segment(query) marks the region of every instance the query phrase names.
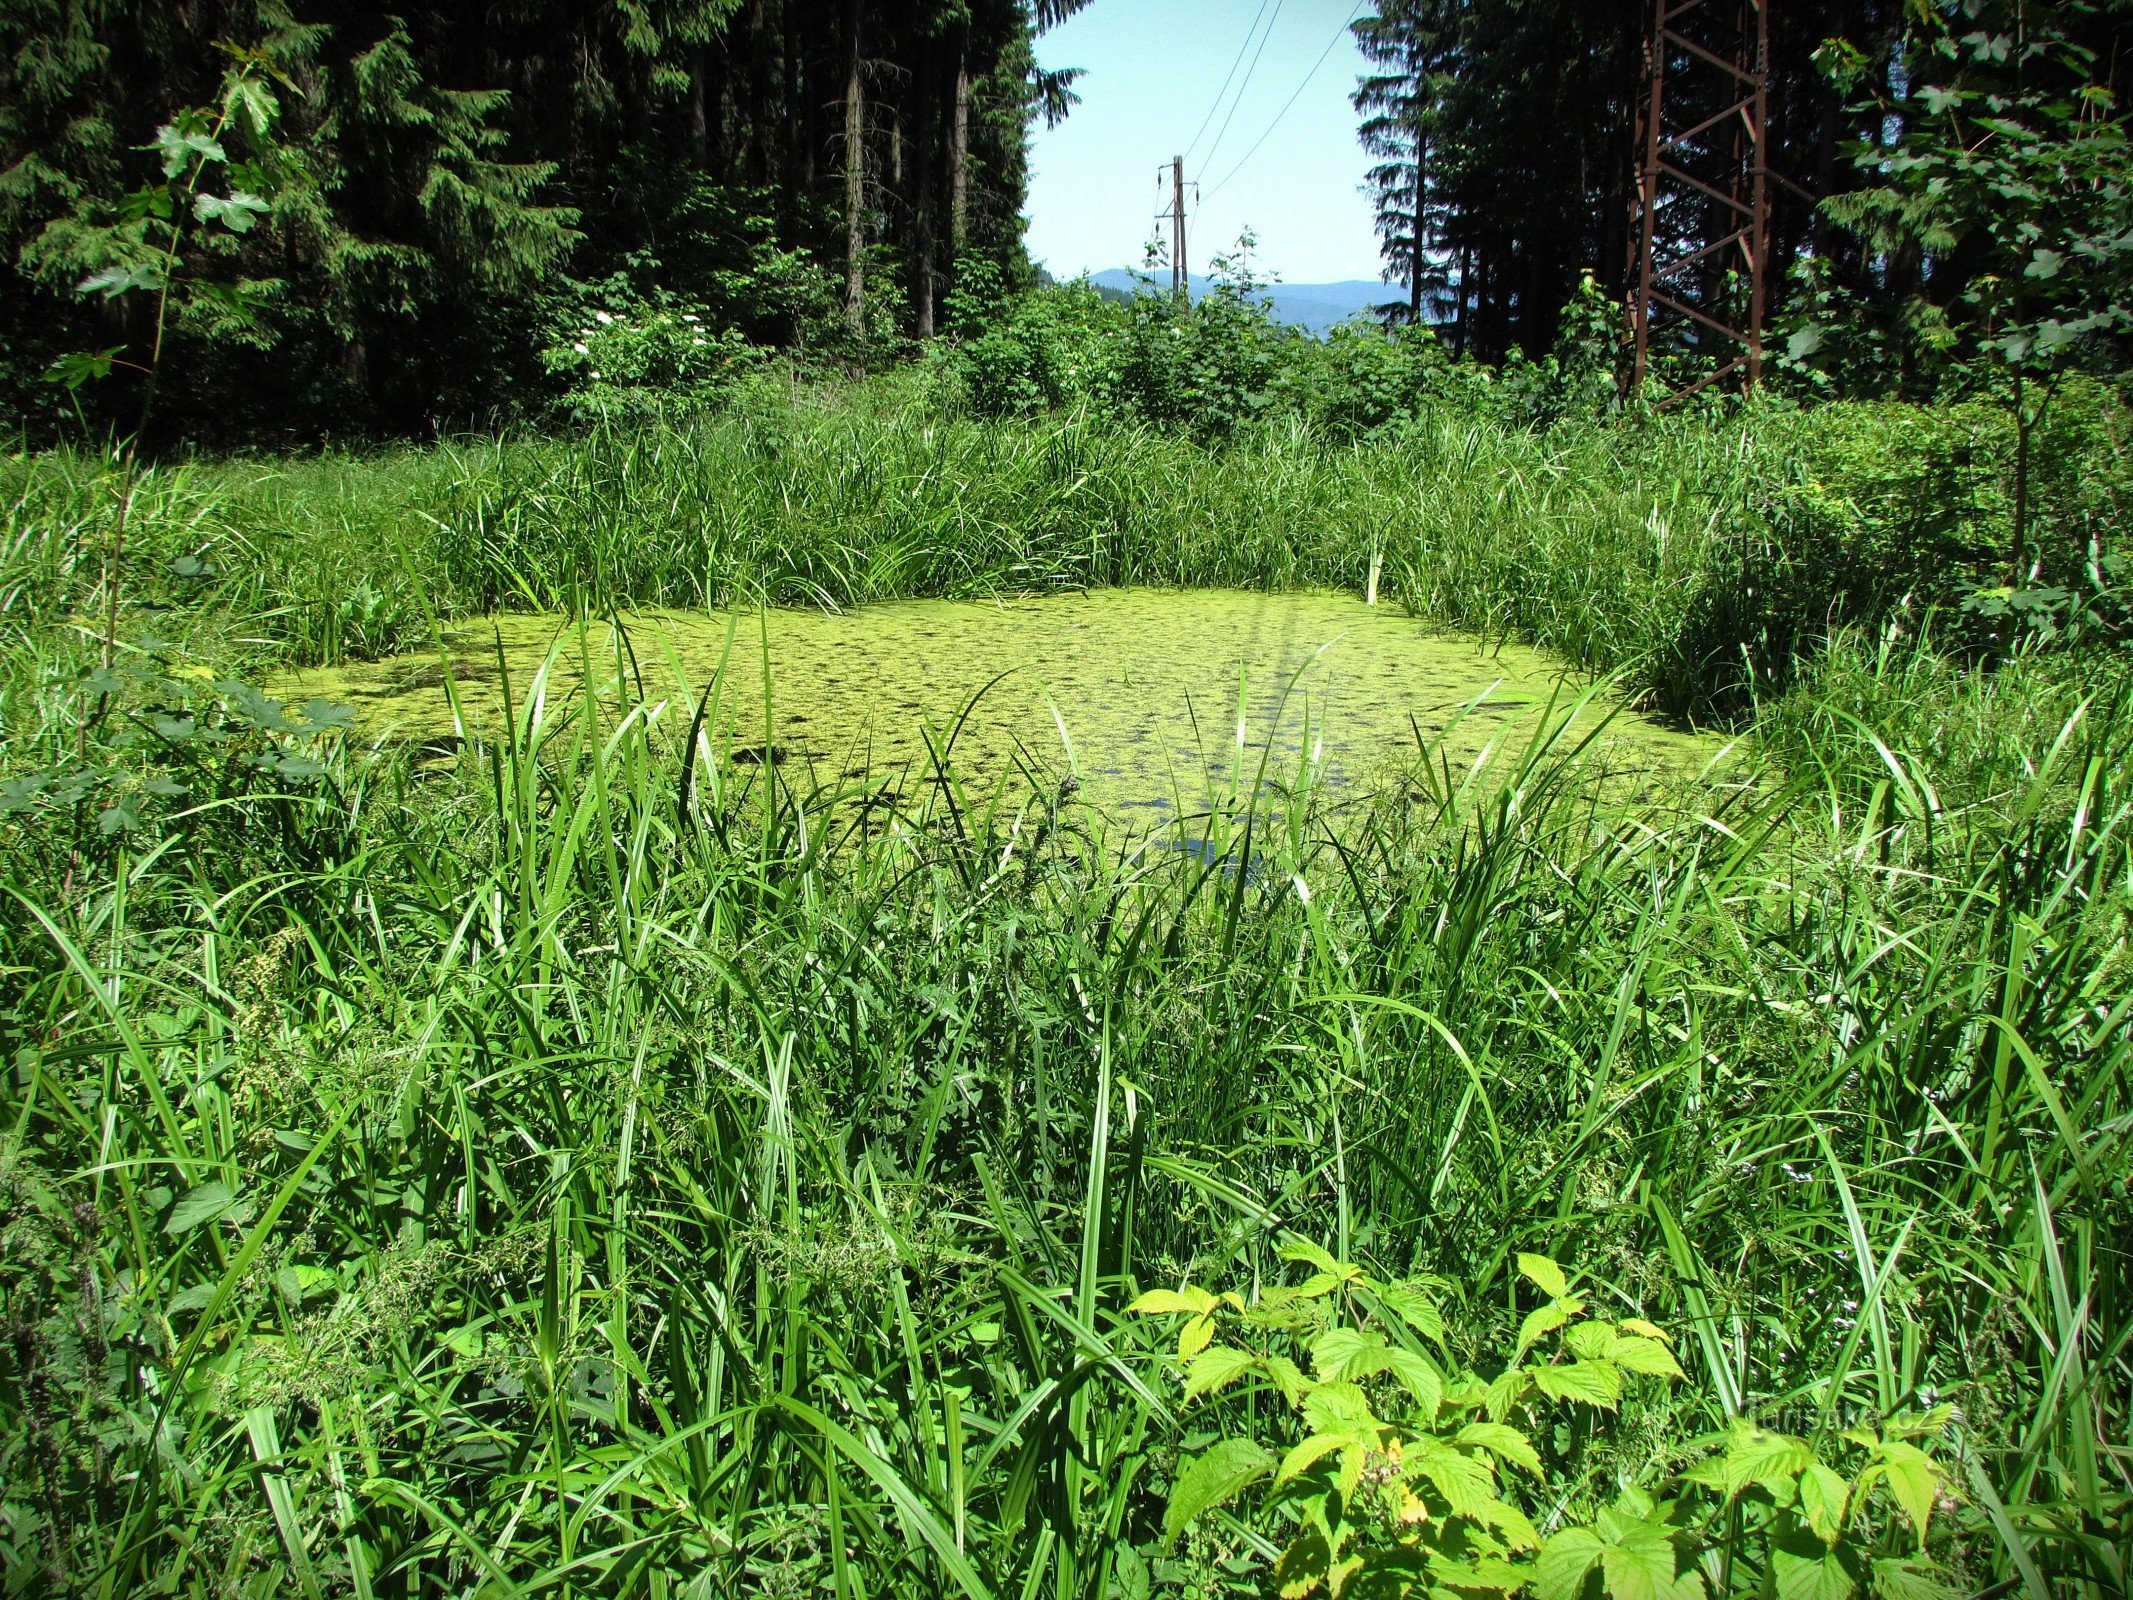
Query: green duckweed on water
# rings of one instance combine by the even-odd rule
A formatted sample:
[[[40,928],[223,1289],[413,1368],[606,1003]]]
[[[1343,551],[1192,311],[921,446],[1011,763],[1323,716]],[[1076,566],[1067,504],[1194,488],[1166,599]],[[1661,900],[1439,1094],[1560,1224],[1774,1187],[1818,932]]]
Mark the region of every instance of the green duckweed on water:
[[[840,614],[790,608],[726,615],[644,612],[579,627],[559,615],[495,617],[448,627],[432,652],[291,675],[282,690],[350,704],[371,737],[431,740],[454,733],[457,714],[477,729],[495,721],[505,669],[515,703],[540,695],[552,706],[578,698],[588,664],[603,692],[695,705],[712,687],[710,720],[720,744],[745,762],[771,758],[804,782],[881,781],[932,767],[928,741],[966,778],[991,782],[1021,769],[1055,780],[1073,772],[1088,800],[1125,819],[1159,820],[1255,780],[1284,784],[1302,777],[1351,793],[1429,749],[1456,769],[1520,745],[1549,707],[1568,708],[1588,687],[1540,651],[1446,634],[1396,610],[1333,594],[1131,588],[994,601],[900,601]],[[1722,748],[1713,738],[1660,725],[1601,693],[1576,714],[1601,730],[1589,758],[1622,775],[1694,772]]]

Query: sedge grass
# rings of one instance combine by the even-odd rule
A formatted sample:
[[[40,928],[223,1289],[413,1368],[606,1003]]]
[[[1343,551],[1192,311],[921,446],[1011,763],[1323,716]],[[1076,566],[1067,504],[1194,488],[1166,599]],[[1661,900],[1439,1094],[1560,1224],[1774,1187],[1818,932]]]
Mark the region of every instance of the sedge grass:
[[[190,796],[150,833],[58,840],[69,819],[9,820],[0,937],[8,1072],[0,1084],[0,1574],[20,1593],[1081,1595],[1256,1592],[1280,1533],[1236,1514],[1160,1550],[1163,1492],[1222,1414],[1177,1404],[1156,1332],[1122,1311],[1141,1287],[1266,1275],[1285,1236],[1454,1283],[1453,1349],[1485,1357],[1523,1249],[1576,1263],[1608,1306],[1676,1329],[1692,1380],[1544,1443],[1536,1517],[1579,1517],[1625,1482],[1655,1481],[1735,1413],[1808,1436],[1947,1401],[1962,1500],[1937,1518],[1936,1551],[1965,1593],[2122,1594],[2133,1342],[2129,708],[2113,674],[2033,661],[1988,677],[1913,653],[1841,647],[1763,711],[1759,781],[1629,800],[1592,791],[1557,719],[1496,764],[1459,774],[1419,749],[1408,784],[1334,826],[1302,780],[1275,816],[1233,801],[1178,850],[1122,848],[1054,789],[962,785],[944,737],[933,774],[857,829],[841,795],[695,747],[691,718],[720,680],[661,704],[616,704],[584,661],[509,684],[512,711],[439,776],[394,752],[339,748],[318,778]],[[215,569],[155,620],[189,652],[294,652],[254,496],[285,489],[220,467],[153,481]],[[24,541],[7,666],[10,771],[77,749],[80,583],[58,534]],[[1003,550],[944,566],[966,529],[952,519],[895,547],[894,583],[1001,581]],[[1228,582],[1338,576],[1273,564],[1296,531],[1185,550]],[[749,581],[861,570],[828,533],[816,568],[782,545]],[[1759,1593],[1752,1551],[1718,1550],[1707,1583]],[[1362,456],[1291,465],[1299,473],[1405,473]],[[429,478],[363,500],[436,506]],[[21,492],[68,507],[57,467]],[[416,599],[472,604],[456,575]],[[306,515],[357,521],[305,488]],[[1546,616],[1546,573],[1518,601]]]

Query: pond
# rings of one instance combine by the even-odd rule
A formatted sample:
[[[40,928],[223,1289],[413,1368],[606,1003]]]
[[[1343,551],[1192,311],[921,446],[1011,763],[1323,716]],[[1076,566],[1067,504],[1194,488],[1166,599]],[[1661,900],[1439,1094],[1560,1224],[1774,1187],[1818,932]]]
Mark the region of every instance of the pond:
[[[644,612],[583,627],[558,616],[501,616],[446,628],[439,650],[387,660],[290,674],[280,692],[350,704],[372,736],[432,740],[454,728],[444,686],[448,671],[467,718],[478,723],[498,715],[499,649],[516,699],[524,702],[545,659],[549,707],[579,694],[584,660],[602,683],[692,708],[724,664],[714,716],[718,739],[742,762],[775,761],[796,785],[865,781],[870,787],[932,771],[927,749],[951,746],[954,770],[981,785],[1013,775],[1019,763],[1054,783],[1072,772],[1084,797],[1119,817],[1158,821],[1259,783],[1291,785],[1300,778],[1353,794],[1430,748],[1432,763],[1457,772],[1489,754],[1521,749],[1551,703],[1564,709],[1585,687],[1558,662],[1534,650],[1447,634],[1396,610],[1338,594],[1113,589],[991,601],[904,601],[838,614],[792,608],[727,615]],[[1604,694],[1583,709],[1577,733],[1611,717],[1586,758],[1618,776],[1693,771],[1713,756],[1717,742],[1631,714]]]

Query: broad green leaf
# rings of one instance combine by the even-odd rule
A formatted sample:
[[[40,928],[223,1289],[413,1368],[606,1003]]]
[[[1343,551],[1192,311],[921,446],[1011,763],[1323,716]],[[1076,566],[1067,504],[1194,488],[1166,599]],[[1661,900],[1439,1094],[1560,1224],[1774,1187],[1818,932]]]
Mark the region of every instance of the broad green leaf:
[[[1292,1361],[1281,1355],[1269,1355],[1264,1358],[1264,1368],[1285,1399],[1292,1405],[1300,1405],[1303,1398],[1313,1387],[1312,1383]]]
[[[1568,1280],[1561,1267],[1547,1256],[1521,1252],[1516,1257],[1517,1270],[1553,1299],[1560,1300],[1566,1297],[1569,1291]]]
[[[211,1182],[195,1187],[173,1207],[164,1229],[167,1234],[181,1235],[230,1213],[238,1207],[237,1195],[229,1186],[220,1182]]]
[[[1851,1486],[1842,1476],[1819,1461],[1814,1461],[1798,1479],[1800,1509],[1815,1533],[1825,1544],[1834,1544],[1844,1531],[1846,1523],[1846,1505]]]
[[[1612,1329],[1601,1323],[1587,1322],[1571,1327],[1565,1337],[1566,1346],[1581,1360],[1606,1360],[1610,1347],[1616,1342],[1617,1336]]]
[[[1181,1290],[1156,1289],[1143,1292],[1126,1309],[1128,1314],[1147,1315],[1186,1312],[1203,1315],[1216,1305],[1216,1297],[1204,1289],[1188,1286]]]
[[[1632,1335],[1625,1337],[1611,1337],[1601,1355],[1624,1370],[1645,1374],[1683,1380],[1686,1375],[1676,1359],[1663,1343],[1644,1335]]]
[[[158,128],[151,148],[160,153],[165,177],[175,178],[196,161],[222,162],[227,160],[226,152],[218,142],[203,133],[165,125]]]
[[[1541,1543],[1539,1534],[1525,1514],[1510,1502],[1499,1499],[1482,1506],[1478,1520],[1496,1530],[1508,1546],[1515,1550],[1538,1549]]]
[[[1307,1527],[1285,1549],[1276,1564],[1273,1577],[1282,1600],[1303,1600],[1327,1581],[1332,1565],[1333,1551],[1324,1531],[1315,1527]]]
[[[1805,1441],[1740,1421],[1730,1431],[1724,1459],[1725,1481],[1729,1498],[1752,1485],[1767,1489],[1782,1506],[1792,1503],[1797,1477],[1814,1459]]]
[[[1491,1420],[1502,1421],[1525,1395],[1531,1382],[1531,1376],[1527,1369],[1515,1367],[1506,1371],[1490,1382],[1486,1389],[1483,1403]]]
[[[1672,1336],[1663,1329],[1652,1323],[1640,1318],[1627,1318],[1618,1325],[1625,1333],[1652,1339],[1671,1344]]]
[[[1951,1583],[1943,1569],[1922,1560],[1879,1559],[1872,1563],[1873,1590],[1876,1600],[1954,1600],[1962,1592]]]
[[[1378,1291],[1377,1298],[1381,1306],[1412,1329],[1442,1347],[1444,1327],[1443,1318],[1438,1305],[1421,1291],[1407,1285],[1391,1285]]]
[[[1273,1465],[1272,1455],[1254,1440],[1233,1437],[1214,1445],[1181,1471],[1170,1495],[1164,1523],[1165,1544],[1174,1544],[1184,1529],[1195,1517],[1225,1502],[1269,1472]]]
[[[1424,1434],[1406,1442],[1401,1463],[1401,1474],[1408,1478],[1424,1477],[1444,1498],[1455,1514],[1479,1520],[1483,1517],[1482,1506],[1498,1498],[1492,1468],[1485,1458],[1467,1454]]]
[[[1340,1278],[1354,1275],[1357,1270],[1338,1261],[1320,1245],[1307,1239],[1296,1237],[1283,1244],[1278,1253],[1283,1260],[1306,1262],[1322,1273]]]
[[[1773,1552],[1772,1561],[1778,1600],[1848,1600],[1855,1586],[1855,1580],[1838,1554],[1827,1550],[1801,1552],[1781,1547]]]
[[[1671,1540],[1657,1526],[1639,1521],[1625,1528],[1619,1540],[1603,1545],[1601,1559],[1607,1589],[1614,1600],[1676,1600],[1675,1551]]]
[[[1517,1352],[1521,1356],[1541,1338],[1568,1322],[1571,1314],[1565,1302],[1554,1301],[1535,1309],[1523,1319],[1518,1336]]]
[[[1441,1375],[1433,1364],[1420,1354],[1402,1349],[1388,1351],[1387,1367],[1415,1399],[1419,1415],[1425,1424],[1433,1424],[1443,1402],[1443,1383]]]
[[[1939,1491],[1942,1475],[1930,1457],[1915,1445],[1890,1439],[1880,1446],[1878,1463],[1894,1496],[1910,1521],[1922,1546],[1924,1542],[1934,1501]]]
[[[1492,1556],[1484,1556],[1465,1564],[1431,1553],[1429,1564],[1431,1577],[1437,1583],[1455,1591],[1477,1590],[1512,1595],[1534,1576],[1531,1568],[1517,1565]]]
[[[1590,1528],[1570,1527],[1558,1530],[1543,1543],[1533,1567],[1534,1600],[1578,1600],[1588,1575],[1600,1561],[1605,1544]]]
[[[257,196],[236,190],[226,198],[202,192],[194,197],[195,218],[202,223],[216,222],[236,233],[246,233],[253,227],[256,216],[266,212],[268,204]]]
[[[155,263],[133,263],[107,267],[88,275],[76,285],[77,291],[84,294],[97,293],[108,299],[133,291],[158,292],[166,286],[166,278],[160,265]]]
[[[1502,1423],[1479,1422],[1465,1425],[1455,1437],[1454,1443],[1480,1447],[1538,1477],[1542,1474],[1542,1463],[1533,1445],[1516,1429]]]
[[[1381,1335],[1350,1328],[1335,1328],[1319,1336],[1311,1345],[1312,1368],[1322,1382],[1355,1381],[1388,1369],[1391,1353]]]
[[[1381,1425],[1360,1388],[1351,1382],[1336,1382],[1318,1385],[1305,1397],[1302,1408],[1306,1420],[1316,1431],[1342,1431],[1362,1428],[1375,1429]]]
[[[277,112],[277,105],[270,91],[254,77],[237,77],[231,84],[225,104],[233,119],[240,119],[249,129],[254,139],[263,139],[270,130]]]
[[[1282,1459],[1275,1477],[1276,1485],[1288,1482],[1308,1469],[1327,1454],[1344,1447],[1350,1442],[1350,1435],[1344,1432],[1334,1433],[1314,1433],[1290,1449]]]
[[[1217,1390],[1234,1381],[1254,1365],[1256,1358],[1248,1351],[1226,1346],[1212,1346],[1203,1350],[1191,1360],[1186,1371],[1185,1396],[1188,1400]]]
[[[1620,1402],[1621,1380],[1619,1369],[1607,1362],[1579,1361],[1564,1365],[1539,1367],[1532,1370],[1533,1381],[1540,1390],[1554,1399],[1582,1401],[1605,1409],[1613,1409]]]
[[[1212,1315],[1204,1314],[1189,1319],[1180,1330],[1178,1345],[1178,1356],[1181,1361],[1189,1360],[1207,1347],[1214,1333],[1215,1325]]]

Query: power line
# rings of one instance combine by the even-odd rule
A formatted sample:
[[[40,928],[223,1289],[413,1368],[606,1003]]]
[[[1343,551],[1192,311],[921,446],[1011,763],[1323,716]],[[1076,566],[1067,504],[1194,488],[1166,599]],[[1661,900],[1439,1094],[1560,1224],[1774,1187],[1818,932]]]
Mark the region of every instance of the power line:
[[[1189,160],[1220,107],[1239,66],[1248,50],[1271,0],[1260,0],[1259,12],[1255,15],[1227,74],[1199,128],[1185,150],[1185,156]]]
[[[1285,0],[1275,0],[1274,11],[1260,40],[1259,45],[1230,105],[1229,111],[1202,161],[1203,168],[1212,162],[1238,109],[1278,21]]]
[[[1220,180],[1208,190],[1203,198],[1210,198],[1221,190],[1252,158],[1271,135],[1305,89],[1364,8],[1365,0],[1360,1],[1339,28],[1291,96],[1243,158]]]

